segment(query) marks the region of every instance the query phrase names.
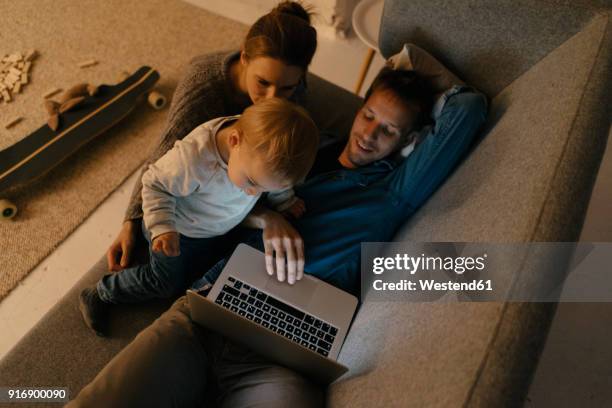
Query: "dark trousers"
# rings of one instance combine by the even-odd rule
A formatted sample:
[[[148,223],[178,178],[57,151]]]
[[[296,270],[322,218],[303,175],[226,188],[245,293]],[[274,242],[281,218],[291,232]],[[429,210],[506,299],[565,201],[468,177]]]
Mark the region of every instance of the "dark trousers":
[[[270,362],[251,351],[228,340],[220,335],[198,325],[191,320],[185,295],[176,301],[171,308],[146,329],[139,333],[137,337],[108,363],[104,369],[66,406],[70,408],[83,407],[91,408],[100,407],[228,407],[235,408],[248,407],[285,408],[324,407],[323,389],[293,371]]]

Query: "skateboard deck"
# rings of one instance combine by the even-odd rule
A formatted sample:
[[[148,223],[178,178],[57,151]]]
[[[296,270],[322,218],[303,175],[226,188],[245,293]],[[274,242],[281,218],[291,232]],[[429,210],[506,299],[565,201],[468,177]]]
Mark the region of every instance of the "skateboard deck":
[[[24,186],[47,173],[84,145],[117,123],[127,115],[153,87],[159,78],[158,72],[147,66],[143,66],[123,81],[115,85],[100,85],[95,96],[88,96],[74,109],[61,114],[60,125],[56,132],[46,124],[15,144],[0,152],[0,200],[9,193]],[[2,217],[9,218],[14,214],[2,207],[0,213]]]

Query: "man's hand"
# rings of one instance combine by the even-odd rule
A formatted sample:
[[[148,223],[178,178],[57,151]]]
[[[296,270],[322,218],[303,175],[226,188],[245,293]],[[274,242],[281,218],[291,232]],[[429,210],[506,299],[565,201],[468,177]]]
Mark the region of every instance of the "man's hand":
[[[304,213],[306,210],[305,203],[302,199],[298,198],[297,198],[295,202],[289,207],[283,211],[282,210],[282,214],[286,217],[292,217],[296,219],[300,218]]]
[[[123,224],[121,229],[117,237],[107,251],[107,262],[109,271],[119,271],[129,266],[131,261],[132,253],[134,249],[136,241],[136,233],[138,230],[138,222],[133,220],[126,220]]]
[[[280,214],[264,207],[260,205],[256,205],[243,222],[242,225],[251,228],[259,228],[263,230],[263,240],[265,252],[266,271],[271,275],[276,274],[279,281],[284,281],[286,276],[289,284],[294,284],[296,280],[301,280],[303,277],[304,266],[305,262],[304,257],[304,247],[302,238],[295,228]]]
[[[263,229],[263,240],[265,251],[266,268],[269,275],[276,274],[279,281],[284,281],[286,276],[289,284],[294,284],[296,280],[300,280],[303,278],[304,264],[304,250],[303,241],[299,233],[295,229],[284,217],[277,213],[272,212],[266,215],[265,225]]]
[[[174,257],[180,255],[179,236],[178,232],[168,232],[158,236],[153,239],[152,246],[152,250],[157,253],[162,252],[169,257]]]

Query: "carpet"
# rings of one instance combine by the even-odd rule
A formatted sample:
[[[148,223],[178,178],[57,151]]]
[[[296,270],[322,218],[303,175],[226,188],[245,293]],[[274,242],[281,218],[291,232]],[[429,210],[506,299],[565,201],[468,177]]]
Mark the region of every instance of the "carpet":
[[[120,81],[122,71],[133,72],[142,65],[150,65],[162,75],[156,88],[170,98],[182,71],[193,56],[226,49],[237,49],[247,30],[246,26],[210,13],[190,4],[175,0],[106,0],[102,1],[48,0],[1,1],[0,54],[9,54],[35,48],[39,54],[32,67],[30,83],[9,104],[0,104],[0,125],[18,115],[25,119],[10,129],[0,128],[0,150],[13,144],[44,124],[46,119],[42,95],[54,87],[66,89],[75,83],[112,84]],[[124,120],[84,147],[44,177],[17,194],[6,196],[20,208],[14,220],[0,223],[0,300],[6,296],[20,281],[94,211],[99,204],[142,164],[163,131],[168,110],[156,111],[142,103]],[[90,59],[98,60],[98,65],[82,69],[77,64]]]

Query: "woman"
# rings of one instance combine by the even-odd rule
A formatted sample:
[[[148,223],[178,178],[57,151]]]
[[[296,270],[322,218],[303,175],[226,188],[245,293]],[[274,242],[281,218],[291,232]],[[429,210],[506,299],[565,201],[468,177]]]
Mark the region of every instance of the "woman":
[[[144,170],[172,147],[175,141],[182,138],[198,125],[216,117],[240,114],[245,108],[263,98],[284,97],[299,103],[301,94],[305,93],[305,75],[316,49],[316,30],[310,25],[310,14],[298,2],[286,1],[281,3],[269,13],[258,19],[249,30],[240,51],[207,54],[195,58],[191,61],[187,71],[179,83],[175,92],[166,127],[156,149],[145,165]],[[142,184],[139,176],[134,188],[121,231],[106,253],[109,271],[118,271],[129,266],[142,218]],[[285,232],[286,237],[293,232]]]

